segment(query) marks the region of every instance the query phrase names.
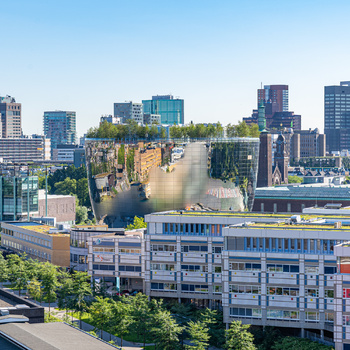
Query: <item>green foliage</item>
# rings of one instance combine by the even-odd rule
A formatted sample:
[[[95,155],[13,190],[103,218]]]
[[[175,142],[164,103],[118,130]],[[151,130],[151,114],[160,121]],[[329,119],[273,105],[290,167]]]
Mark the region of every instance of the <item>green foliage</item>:
[[[283,338],[282,338],[273,345],[272,350],[287,350],[285,349],[292,350],[331,350],[335,349],[333,347],[320,344],[307,339],[292,337],[285,337]]]
[[[47,262],[43,264],[42,277],[42,283],[44,298],[49,304],[49,313],[50,311],[50,304],[52,300],[56,300],[57,296],[56,292],[60,284],[59,285],[58,278],[58,272],[57,267]]]
[[[303,181],[304,180],[300,177],[296,176],[288,176],[288,183],[302,183]]]
[[[96,329],[101,331],[101,338],[104,328],[108,327],[109,320],[111,316],[111,307],[110,300],[107,298],[100,297],[96,296],[96,301],[92,303],[89,309],[90,313],[92,319]]]
[[[257,350],[253,342],[254,339],[252,334],[248,330],[251,325],[243,325],[241,321],[233,321],[230,326],[230,327],[226,332],[226,338],[225,349],[230,350]]]
[[[150,329],[154,337],[154,341],[159,349],[168,350],[172,350],[179,349],[179,336],[183,330],[183,327],[179,326],[171,315],[169,311],[160,309],[153,315],[153,327]]]
[[[259,327],[250,329],[252,334],[253,334],[254,338],[254,342],[258,349],[259,350],[271,350],[271,349],[275,342],[278,342],[280,337],[281,337],[281,333],[277,328],[267,326],[263,328]]]
[[[11,254],[8,258],[9,278],[10,282],[11,282],[13,287],[19,291],[19,295],[21,295],[21,290],[25,289],[27,285],[29,276],[24,259],[15,254]]]
[[[4,258],[2,253],[0,251],[0,282],[2,283],[8,280],[9,276],[9,269],[6,260]]]
[[[73,165],[71,166],[56,170],[53,174],[48,176],[48,181],[49,193],[53,194],[72,195],[76,195],[79,201],[79,205],[84,206],[91,207],[90,199],[89,196],[88,185],[86,167],[84,166],[77,168]],[[41,186],[45,187],[45,181]]]
[[[34,300],[38,301],[42,302],[42,297],[43,293],[41,287],[42,287],[41,282],[35,278],[29,282],[27,288],[28,293]]]
[[[126,228],[126,230],[132,230],[136,229],[147,228],[147,223],[145,223],[143,218],[135,216],[134,219],[133,224],[129,224]]]
[[[77,206],[76,209],[76,224],[83,224],[87,222],[88,218],[88,211],[87,207],[83,206]]]
[[[210,344],[216,346],[223,346],[225,339],[225,331],[222,312],[218,312],[217,310],[213,310],[206,308],[198,311],[196,319],[201,322],[205,324],[209,330]]]
[[[191,345],[186,345],[186,349],[189,350],[204,350],[208,347],[209,343],[210,336],[209,335],[209,330],[206,323],[198,321],[196,322],[191,321],[188,323],[187,330],[191,343]]]

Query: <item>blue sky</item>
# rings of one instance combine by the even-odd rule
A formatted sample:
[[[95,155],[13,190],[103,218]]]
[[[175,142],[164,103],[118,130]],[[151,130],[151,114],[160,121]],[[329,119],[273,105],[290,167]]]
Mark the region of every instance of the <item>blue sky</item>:
[[[42,117],[45,110],[63,109],[77,111],[77,130],[80,137],[89,127],[97,125],[101,114],[113,114],[113,103],[128,100],[139,102],[154,95],[171,93],[185,99],[185,121],[235,123],[256,108],[256,91],[260,84],[289,84],[290,110],[302,115],[302,128],[318,127],[323,131],[323,86],[338,84],[343,80],[350,80],[349,64],[350,52],[348,22],[350,1],[247,1],[225,0],[129,1],[30,0],[12,0],[0,3],[1,46],[0,51],[1,74],[0,79],[0,95],[12,95],[22,104],[22,125],[25,134],[42,133]]]

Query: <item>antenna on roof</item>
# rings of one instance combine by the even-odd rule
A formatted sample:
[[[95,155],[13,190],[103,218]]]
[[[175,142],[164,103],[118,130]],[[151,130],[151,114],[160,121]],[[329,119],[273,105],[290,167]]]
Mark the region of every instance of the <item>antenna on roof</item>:
[[[261,90],[262,88],[262,81],[261,83]]]

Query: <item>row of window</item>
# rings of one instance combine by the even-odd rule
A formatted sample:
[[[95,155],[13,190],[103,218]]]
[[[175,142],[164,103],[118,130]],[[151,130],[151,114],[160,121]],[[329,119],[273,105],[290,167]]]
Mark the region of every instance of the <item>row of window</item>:
[[[140,255],[141,253],[141,249],[125,248],[120,248],[119,250],[119,254],[123,254]]]
[[[271,264],[267,264],[267,272],[280,272],[295,273],[299,273],[300,271],[299,265],[293,265]],[[261,271],[261,264],[235,262],[231,262],[229,265],[230,270],[235,271]],[[310,266],[306,265],[304,268],[304,274],[310,274],[315,275],[319,274],[319,266]],[[332,274],[336,273],[336,266],[324,266],[324,274]]]
[[[24,252],[29,255],[32,256],[44,259],[50,261],[51,261],[51,254],[29,247],[23,245],[15,242],[10,241],[6,239],[2,238],[2,244],[4,247],[8,247],[14,249],[15,249],[21,252]]]
[[[96,253],[100,252],[101,253],[115,253],[115,248],[105,247],[95,247],[94,245],[93,250],[93,252]]]
[[[45,246],[51,248],[51,242],[48,240],[47,240],[40,238],[35,237],[31,235],[26,234],[17,232],[12,231],[14,230],[5,229],[5,227],[2,231],[4,234],[15,237],[15,238],[19,239],[36,244],[41,244],[39,245]]]
[[[176,245],[172,245],[162,244],[163,245],[157,244],[152,244],[150,250],[154,252],[175,252],[177,251],[177,247]],[[192,245],[183,245],[185,246],[181,246],[181,252],[208,252],[208,246]],[[212,253],[215,254],[221,254],[222,250],[222,247],[214,246],[212,248]]]
[[[82,255],[72,254],[71,252],[70,257],[70,261],[74,263],[84,264],[88,263],[88,256],[84,255]]]
[[[173,235],[177,234],[184,235],[209,236],[222,236],[222,229],[223,225],[213,224],[189,224],[163,223],[163,234],[169,234]]]

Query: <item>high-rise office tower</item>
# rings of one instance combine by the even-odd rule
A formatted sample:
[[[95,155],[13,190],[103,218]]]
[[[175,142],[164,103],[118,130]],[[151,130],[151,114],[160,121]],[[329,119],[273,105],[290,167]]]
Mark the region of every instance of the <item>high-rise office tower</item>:
[[[138,123],[143,123],[143,107],[142,103],[135,103],[131,101],[127,102],[119,103],[114,103],[114,117],[116,118],[120,118],[121,121],[124,122],[131,119],[136,121]]]
[[[184,99],[176,99],[171,95],[158,95],[156,96],[152,96],[152,100],[142,100],[144,112],[146,114],[157,114],[161,116],[161,124],[184,124]]]
[[[1,125],[1,133],[0,137],[5,138],[19,138],[22,136],[21,121],[21,103],[16,103],[15,98],[10,96],[2,97],[0,95],[0,103]]]
[[[56,149],[58,144],[67,144],[71,145],[76,144],[76,112],[68,111],[48,111],[44,113],[44,134],[47,138],[51,139],[51,149]]]
[[[289,110],[289,96],[288,85],[264,85],[264,89],[258,89],[258,107],[262,101],[265,105],[268,104],[272,104],[267,108],[271,107],[271,115],[275,112],[285,112]],[[269,114],[268,110],[265,111]]]
[[[325,86],[324,105],[324,131],[326,135],[326,146],[327,152],[346,150],[350,150],[350,81],[340,82],[340,86]]]

